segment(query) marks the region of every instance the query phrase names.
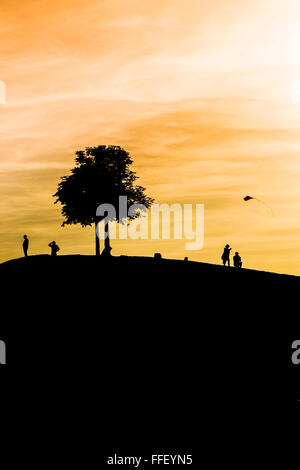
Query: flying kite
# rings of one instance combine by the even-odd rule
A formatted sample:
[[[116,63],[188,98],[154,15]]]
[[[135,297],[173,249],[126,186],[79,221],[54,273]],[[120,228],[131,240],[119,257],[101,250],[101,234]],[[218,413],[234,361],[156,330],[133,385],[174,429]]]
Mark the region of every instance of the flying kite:
[[[256,200],[261,203],[265,205],[271,212],[274,217],[274,213],[271,207],[269,206],[263,201],[254,197],[248,195],[244,197],[243,200],[247,202],[247,201],[252,200]]]

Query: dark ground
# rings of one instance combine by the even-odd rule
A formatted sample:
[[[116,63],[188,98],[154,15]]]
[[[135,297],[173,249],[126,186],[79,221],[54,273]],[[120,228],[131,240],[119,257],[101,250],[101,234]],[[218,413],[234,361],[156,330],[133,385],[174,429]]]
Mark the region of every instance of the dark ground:
[[[281,461],[286,465],[299,445],[299,408],[300,390],[298,382],[300,367],[291,364],[291,343],[300,338],[299,321],[299,302],[300,278],[191,262],[124,257],[107,259],[90,256],[59,256],[55,258],[42,255],[7,262],[0,265],[0,275],[2,288],[1,335],[7,342],[7,365],[4,373],[14,381],[15,407],[25,412],[22,431],[26,436],[26,422],[34,420],[36,430],[49,422],[55,427],[52,435],[56,447],[69,451],[65,436],[71,439],[70,456],[84,451],[86,469],[96,452],[101,462],[101,449],[125,449],[126,455],[136,455],[141,446],[149,453],[156,453],[159,449],[192,450],[200,465],[209,462],[208,468],[229,464],[234,468],[244,468],[246,463],[270,466]],[[40,436],[41,446],[50,444]],[[32,447],[24,446],[25,456]]]

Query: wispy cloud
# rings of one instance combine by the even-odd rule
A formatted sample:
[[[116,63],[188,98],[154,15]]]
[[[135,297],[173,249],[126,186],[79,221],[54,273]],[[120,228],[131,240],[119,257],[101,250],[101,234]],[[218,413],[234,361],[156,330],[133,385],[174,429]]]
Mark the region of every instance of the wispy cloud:
[[[209,1],[155,0],[139,2],[135,0],[67,0],[63,2],[44,0],[1,0],[0,37],[3,79],[7,86],[7,104],[0,107],[0,172],[1,260],[18,255],[20,238],[26,231],[33,238],[32,251],[37,252],[47,249],[47,239],[58,238],[65,252],[92,252],[91,233],[78,227],[61,228],[60,208],[53,205],[52,195],[61,176],[73,165],[74,150],[99,143],[122,145],[131,151],[140,180],[157,201],[204,202],[206,209],[206,242],[203,252],[191,254],[196,260],[219,261],[219,251],[225,241],[233,242],[244,255],[249,266],[288,272],[300,272],[295,259],[300,258],[298,236],[300,225],[296,216],[299,199],[300,107],[291,104],[291,89],[293,81],[300,78],[300,57],[297,52],[300,36],[299,1],[291,0],[288,7],[283,0]],[[156,242],[129,242],[115,242],[115,253],[150,254],[160,249]],[[257,204],[245,205],[242,200],[244,193],[253,193],[275,207],[276,217],[272,218]],[[183,247],[178,241],[161,245],[165,256],[184,256]]]

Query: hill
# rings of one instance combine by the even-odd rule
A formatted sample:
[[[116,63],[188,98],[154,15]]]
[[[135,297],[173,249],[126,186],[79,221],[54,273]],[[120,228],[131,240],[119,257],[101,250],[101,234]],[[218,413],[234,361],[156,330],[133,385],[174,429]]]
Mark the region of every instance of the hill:
[[[77,255],[58,256],[54,258],[49,255],[37,255],[24,258],[13,259],[0,264],[0,272],[6,273],[13,269],[20,271],[24,269],[31,270],[33,274],[36,269],[41,268],[46,276],[49,271],[58,269],[57,274],[59,275],[61,269],[69,270],[71,275],[74,267],[77,270],[79,269],[89,270],[100,269],[105,266],[105,269],[120,269],[141,270],[145,272],[149,270],[160,276],[163,271],[164,274],[168,271],[171,276],[174,272],[174,270],[184,276],[200,276],[202,280],[212,277],[232,282],[241,280],[243,282],[250,281],[256,283],[264,281],[289,281],[300,282],[300,277],[289,275],[246,269],[237,270],[232,267],[231,268],[205,263],[190,261],[167,259],[159,259],[147,257],[135,257],[123,256],[106,258],[93,256]]]
[[[299,408],[297,399],[300,398],[295,366],[291,365],[291,344],[298,332],[298,304],[299,277],[183,261],[133,257],[99,258],[79,255],[51,257],[46,254],[9,261],[0,265],[3,307],[0,320],[6,329],[9,366],[38,380],[45,374],[62,386],[71,382],[76,388],[78,379],[89,396],[86,406],[93,402],[93,412],[98,413],[95,403],[102,402],[101,420],[105,420],[108,432],[117,433],[113,423],[118,422],[118,431],[124,436],[130,431],[136,440],[155,428],[155,438],[187,439],[194,435],[194,428],[210,412],[210,420],[206,422],[208,434],[212,432],[213,422],[218,427],[218,431],[246,448],[251,448],[249,429],[256,425],[256,445],[260,448],[265,444],[265,432],[273,436],[272,446]]]

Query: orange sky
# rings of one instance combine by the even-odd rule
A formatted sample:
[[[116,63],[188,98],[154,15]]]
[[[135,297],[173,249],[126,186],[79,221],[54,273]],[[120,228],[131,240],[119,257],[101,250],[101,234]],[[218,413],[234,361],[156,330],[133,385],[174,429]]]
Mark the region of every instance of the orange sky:
[[[298,216],[300,203],[300,106],[292,103],[291,92],[294,81],[300,79],[300,4],[298,0],[102,0],[25,0],[0,0],[1,78],[7,85],[7,103],[0,106],[0,171],[1,261],[21,255],[22,235],[28,233],[31,254],[48,252],[48,243],[54,238],[61,247],[61,254],[77,253],[92,254],[94,249],[93,231],[74,226],[62,228],[60,210],[52,197],[60,177],[73,166],[74,150],[100,144],[122,145],[132,153],[140,180],[157,202],[205,203],[205,246],[200,252],[184,252],[184,241],[114,241],[113,254],[150,255],[159,250],[165,257],[188,258],[201,261],[219,262],[223,245],[227,243],[240,252],[247,267],[300,274],[300,220]],[[271,216],[264,206],[254,202],[244,203],[241,196],[253,194],[272,206],[276,216]]]

